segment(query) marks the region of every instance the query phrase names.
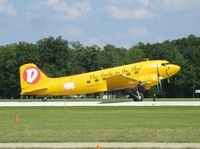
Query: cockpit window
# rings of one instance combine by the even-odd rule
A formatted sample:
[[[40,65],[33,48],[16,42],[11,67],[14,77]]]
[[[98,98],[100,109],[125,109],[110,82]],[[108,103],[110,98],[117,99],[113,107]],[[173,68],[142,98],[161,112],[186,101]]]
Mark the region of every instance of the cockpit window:
[[[160,65],[164,66],[169,65],[168,61],[167,63],[163,63]]]

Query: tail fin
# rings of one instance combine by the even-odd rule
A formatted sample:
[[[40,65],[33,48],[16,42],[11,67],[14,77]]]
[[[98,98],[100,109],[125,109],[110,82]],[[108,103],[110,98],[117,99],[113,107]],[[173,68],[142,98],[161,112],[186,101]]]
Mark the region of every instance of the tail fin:
[[[39,70],[39,69],[35,64],[29,63],[30,64],[25,64],[20,67],[20,79],[21,91],[22,89],[21,94],[23,94],[26,92],[24,91],[28,89],[29,88],[33,88],[31,87],[36,88],[34,87],[39,86],[45,83],[46,81],[47,83],[48,78],[43,72]]]

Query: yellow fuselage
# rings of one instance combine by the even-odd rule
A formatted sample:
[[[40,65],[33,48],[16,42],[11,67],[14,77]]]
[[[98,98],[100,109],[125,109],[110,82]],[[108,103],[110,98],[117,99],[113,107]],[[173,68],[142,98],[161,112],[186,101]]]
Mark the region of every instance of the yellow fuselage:
[[[75,75],[63,77],[55,78],[47,78],[39,84],[28,85],[22,89],[21,95],[66,95],[81,94],[85,94],[99,92],[109,91],[107,84],[107,79],[111,77],[111,84],[112,82],[112,76],[117,76],[121,76],[128,79],[132,79],[136,80],[140,82],[137,86],[142,86],[146,89],[150,89],[154,85],[158,84],[158,80],[167,78],[173,75],[179,71],[180,67],[176,65],[171,64],[167,61],[163,60],[153,60],[151,61],[145,61],[137,63],[122,66],[106,69]],[[113,78],[113,83],[118,83],[118,88],[113,90],[129,88],[131,87],[124,86],[122,81],[118,82]],[[25,83],[21,78],[21,84]],[[157,76],[159,72],[159,77]],[[130,86],[134,88],[135,86]]]

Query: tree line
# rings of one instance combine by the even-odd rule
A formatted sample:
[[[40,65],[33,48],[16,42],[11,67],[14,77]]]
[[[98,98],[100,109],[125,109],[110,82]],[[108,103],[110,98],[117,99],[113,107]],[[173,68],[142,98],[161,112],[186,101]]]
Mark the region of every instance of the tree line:
[[[170,41],[168,40],[161,43],[150,44],[150,43],[145,44],[141,42],[129,48],[117,47],[111,44],[108,44],[103,47],[97,46],[99,45],[85,46],[79,42],[70,42],[60,37],[49,37],[40,40],[35,43],[21,42],[10,44],[0,46],[0,98],[20,98],[20,92],[19,67],[26,63],[35,63],[48,77],[58,77],[76,74],[98,70],[104,68],[108,68],[141,61],[145,59],[161,59],[170,61],[170,62],[181,66],[181,71],[176,75],[170,79],[170,83],[168,85],[167,81],[163,81],[163,91],[161,92],[155,87],[145,94],[148,98],[155,92],[159,93],[163,97],[194,97],[194,89],[200,89],[200,83],[199,79],[200,73],[200,37],[193,35],[186,36],[188,37]]]

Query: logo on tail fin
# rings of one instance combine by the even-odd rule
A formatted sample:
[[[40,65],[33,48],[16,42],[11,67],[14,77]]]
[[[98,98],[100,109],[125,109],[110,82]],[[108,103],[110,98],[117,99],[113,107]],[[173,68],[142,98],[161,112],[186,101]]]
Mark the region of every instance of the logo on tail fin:
[[[26,82],[30,84],[34,84],[38,82],[40,80],[41,74],[40,76],[40,71],[36,68],[32,67],[28,67],[30,68],[27,68],[24,70],[23,77]]]

